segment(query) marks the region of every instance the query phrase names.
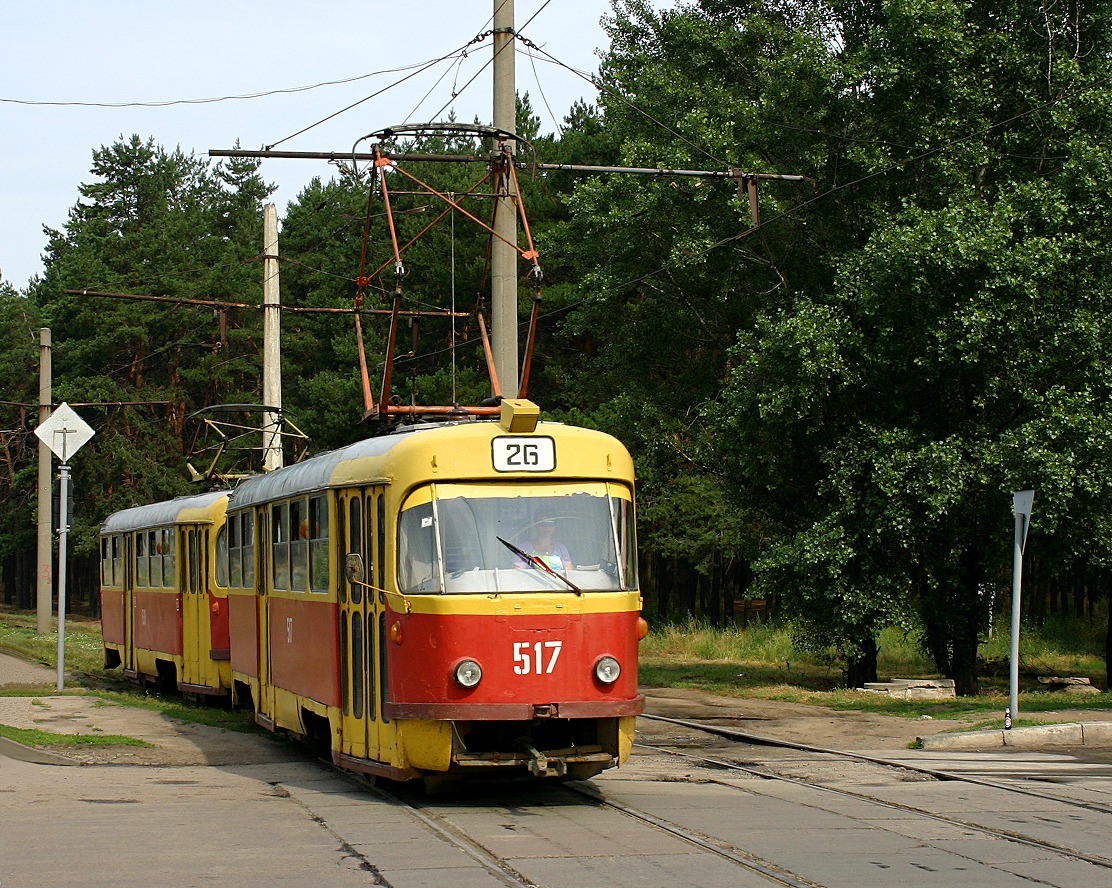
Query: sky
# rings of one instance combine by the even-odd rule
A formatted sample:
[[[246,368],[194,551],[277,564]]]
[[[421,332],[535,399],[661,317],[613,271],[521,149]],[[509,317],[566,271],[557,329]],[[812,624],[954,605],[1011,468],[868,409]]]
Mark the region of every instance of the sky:
[[[43,271],[44,226],[61,230],[79,197],[79,185],[92,182],[92,151],[134,134],[205,158],[209,149],[275,147],[299,151],[349,151],[360,137],[393,124],[446,119],[451,109],[460,121],[491,123],[491,39],[473,45],[461,59],[459,51],[491,26],[494,0],[415,0],[397,5],[340,0],[248,2],[202,0],[174,3],[145,0],[38,0],[34,3],[6,5],[0,35],[0,279],[19,289]],[[515,0],[516,30],[548,55],[531,52],[519,42],[516,69],[518,91],[529,95],[545,132],[554,132],[575,100],[597,101],[591,83],[569,70],[593,73],[608,39],[599,21],[611,11],[609,0]],[[266,159],[260,173],[279,188],[272,197],[281,214],[313,176],[329,179],[334,170],[324,161]],[[189,101],[251,95],[328,83],[320,88],[214,102]],[[318,122],[358,102],[356,106],[314,127]],[[451,57],[418,72],[429,61]],[[141,103],[169,103],[160,107],[139,107]]]

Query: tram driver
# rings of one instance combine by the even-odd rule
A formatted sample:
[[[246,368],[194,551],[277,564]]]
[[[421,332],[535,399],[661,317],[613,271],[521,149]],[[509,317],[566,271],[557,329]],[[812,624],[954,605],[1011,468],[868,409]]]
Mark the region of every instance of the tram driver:
[[[539,521],[534,525],[532,538],[523,549],[531,556],[538,558],[552,569],[566,574],[568,568],[572,566],[571,556],[566,546],[556,538],[556,519],[547,518]]]

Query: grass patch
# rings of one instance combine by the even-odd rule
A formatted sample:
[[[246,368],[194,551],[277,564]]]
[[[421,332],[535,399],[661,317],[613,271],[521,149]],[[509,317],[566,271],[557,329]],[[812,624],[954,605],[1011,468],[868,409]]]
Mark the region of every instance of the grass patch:
[[[40,747],[61,746],[65,747],[112,746],[122,745],[131,746],[150,747],[151,744],[139,739],[121,735],[95,734],[59,734],[36,729],[22,729],[0,724],[0,736],[30,747]]]
[[[258,731],[250,711],[228,709],[216,704],[194,704],[173,693],[159,693],[143,689],[125,679],[119,670],[105,670],[100,622],[86,618],[66,619],[66,668],[70,675],[64,695],[89,693],[91,688],[100,700],[96,705],[123,705],[151,710],[182,721],[245,733]],[[37,635],[37,613],[0,606],[0,650],[56,668],[57,658],[57,633]],[[0,687],[0,696],[43,696],[43,685]]]
[[[37,630],[37,615],[33,612],[16,610],[9,607],[0,607],[0,649],[52,668],[57,668],[57,649],[58,639],[56,621],[52,622],[52,632],[40,635]],[[88,618],[67,616],[65,639],[65,667],[68,672],[105,675],[103,644],[99,622]]]
[[[1087,676],[1095,683],[1103,683],[1105,670],[1105,625],[1103,619],[1091,620],[1058,615],[1049,617],[1041,627],[1025,627],[1021,629],[1019,646],[1021,671],[1043,675],[1070,676]],[[979,646],[985,674],[1007,676],[1010,656],[1010,632],[1005,628]]]
[[[757,620],[744,627],[715,628],[693,619],[679,623],[656,625],[641,643],[640,681],[646,686],[699,689],[722,695],[819,705],[841,710],[858,710],[909,718],[964,719],[981,714],[1001,721],[1007,702],[1007,632],[999,633],[981,648],[985,666],[981,679],[981,696],[934,701],[907,701],[845,689],[840,665],[832,653],[808,651],[796,645],[787,627]],[[1103,622],[1056,617],[1039,630],[1025,630],[1021,637],[1021,712],[1027,714],[1065,709],[1109,709],[1112,699],[1107,694],[1086,696],[1041,691],[1035,674],[1080,675],[1104,683]],[[78,618],[67,622],[66,666],[77,694],[80,684],[93,688],[106,705],[136,706],[157,711],[169,717],[235,731],[258,731],[250,711],[234,711],[214,705],[192,704],[175,695],[145,691],[125,681],[118,670],[105,670],[99,622]],[[36,613],[0,606],[0,648],[53,667],[56,654],[56,634],[36,635]],[[933,677],[937,675],[914,635],[889,628],[880,636],[878,670],[885,677]],[[0,695],[42,696],[42,686],[0,689]]]
[[[897,699],[845,688],[842,670],[833,655],[799,648],[786,627],[757,622],[745,627],[717,629],[696,621],[656,626],[641,644],[640,681],[646,686],[697,689],[723,695],[825,706],[839,710],[855,710],[902,717],[965,720],[978,714],[998,716],[1002,727],[1003,710],[1008,704],[1007,633],[982,646],[986,667],[981,679],[981,695],[934,701]],[[1066,709],[1109,709],[1112,703],[1108,695],[1073,695],[1041,691],[1036,674],[1082,675],[1099,684],[1104,679],[1103,627],[1086,620],[1060,619],[1048,622],[1042,631],[1026,631],[1021,637],[1021,712],[1032,713]],[[933,665],[912,634],[889,628],[880,635],[878,669],[882,677],[938,677]],[[1001,648],[1004,652],[1003,670],[995,668],[995,657]],[[1071,639],[1079,640],[1071,650]]]
[[[96,690],[96,696],[102,701],[96,705],[109,705],[114,704],[158,712],[166,717],[236,732],[249,733],[259,730],[255,724],[253,711],[241,709],[234,710],[213,705],[193,704],[171,693],[157,693],[137,688],[128,688],[123,690]]]

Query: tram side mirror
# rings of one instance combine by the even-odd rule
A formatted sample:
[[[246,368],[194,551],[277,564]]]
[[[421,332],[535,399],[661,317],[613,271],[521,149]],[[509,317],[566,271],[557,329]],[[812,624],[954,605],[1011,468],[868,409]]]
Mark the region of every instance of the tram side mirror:
[[[364,578],[364,564],[361,555],[357,553],[349,553],[345,559],[344,573],[348,582],[353,583],[362,583]]]

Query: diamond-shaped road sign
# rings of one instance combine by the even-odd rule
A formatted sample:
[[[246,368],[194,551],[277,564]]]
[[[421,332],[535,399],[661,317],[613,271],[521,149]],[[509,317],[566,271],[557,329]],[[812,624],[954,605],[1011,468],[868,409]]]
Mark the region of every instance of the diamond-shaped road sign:
[[[94,436],[94,431],[67,403],[63,403],[52,412],[51,416],[34,430],[36,434],[63,464]]]

